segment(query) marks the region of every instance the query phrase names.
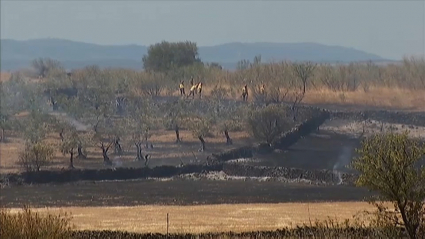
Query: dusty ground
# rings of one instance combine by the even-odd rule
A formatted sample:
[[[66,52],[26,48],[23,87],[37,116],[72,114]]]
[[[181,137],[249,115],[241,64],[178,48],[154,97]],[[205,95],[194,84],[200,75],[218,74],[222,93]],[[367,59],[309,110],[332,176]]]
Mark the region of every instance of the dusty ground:
[[[152,155],[148,166],[153,167],[164,164],[171,165],[178,165],[182,162],[186,163],[201,163],[205,162],[207,156],[214,152],[219,152],[224,150],[239,147],[253,142],[246,133],[238,132],[230,132],[234,145],[230,146],[226,145],[226,140],[224,136],[219,134],[205,138],[207,147],[205,152],[198,152],[200,145],[199,141],[193,137],[191,132],[182,130],[179,134],[183,141],[181,144],[175,144],[175,135],[174,131],[166,131],[162,130],[157,132],[150,138],[150,142],[154,145],[154,149],[143,149],[144,153]],[[6,143],[0,143],[0,173],[15,172],[21,170],[18,164],[19,154],[24,145],[22,138],[8,136]],[[112,148],[110,157],[114,162],[116,166],[129,167],[143,166],[143,162],[134,162],[136,153],[135,146],[131,143],[122,142],[122,146],[125,153],[121,156],[115,155]],[[104,168],[101,152],[99,148],[92,147],[87,149],[88,155],[87,159],[77,159],[73,162],[76,168]],[[54,169],[68,167],[69,163],[68,155],[64,156],[60,152],[56,152],[53,163],[49,168]],[[58,134],[53,134],[49,137],[48,141],[56,145],[60,142]]]
[[[354,152],[359,143],[359,140],[351,138],[343,134],[338,134],[330,131],[320,130],[319,132],[315,132],[301,139],[285,151],[276,151],[271,154],[265,155],[256,155],[256,158],[261,159],[256,162],[249,162],[250,165],[273,166],[278,166],[309,169],[311,170],[318,169],[326,169],[330,170],[337,169],[344,169],[345,171],[344,165],[348,164],[354,156]]]
[[[346,219],[351,219],[360,212],[373,210],[372,206],[364,202],[344,202],[334,203],[324,202],[322,203],[292,203],[270,204],[231,204],[188,206],[146,206],[124,207],[83,207],[43,208],[35,210],[42,213],[46,212],[57,213],[70,213],[75,229],[102,230],[119,230],[143,233],[149,232],[158,233],[167,233],[167,212],[169,216],[169,233],[194,233],[231,231],[235,232],[265,230],[273,230],[300,225],[313,223],[317,220],[325,220],[329,218],[341,222]],[[15,213],[19,209],[14,209],[10,211]]]

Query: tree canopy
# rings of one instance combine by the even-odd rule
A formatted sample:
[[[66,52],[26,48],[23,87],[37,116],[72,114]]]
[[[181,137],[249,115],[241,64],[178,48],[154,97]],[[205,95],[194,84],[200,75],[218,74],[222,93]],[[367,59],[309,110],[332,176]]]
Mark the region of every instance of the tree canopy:
[[[144,69],[150,71],[165,72],[170,70],[176,68],[192,65],[196,63],[202,63],[198,56],[198,48],[196,43],[191,42],[187,41],[183,42],[175,42],[171,43],[166,41],[162,41],[161,43],[157,43],[149,47],[147,55],[143,56],[143,63]]]
[[[420,231],[425,221],[425,210],[424,206],[425,194],[425,169],[421,163],[425,154],[425,146],[413,139],[408,138],[408,132],[401,134],[392,133],[376,135],[370,138],[363,140],[361,147],[358,152],[360,156],[352,163],[354,168],[360,172],[360,176],[356,182],[358,186],[363,186],[371,190],[379,192],[379,196],[377,205],[382,217],[394,225],[403,225],[408,233],[410,238],[419,238]],[[382,204],[389,201],[393,203],[396,210],[397,215]],[[398,214],[401,216],[402,222],[399,222]]]

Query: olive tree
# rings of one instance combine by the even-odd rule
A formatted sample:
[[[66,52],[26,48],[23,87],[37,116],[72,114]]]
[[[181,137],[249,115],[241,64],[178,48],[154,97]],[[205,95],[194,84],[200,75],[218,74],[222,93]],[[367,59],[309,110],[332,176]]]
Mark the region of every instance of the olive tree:
[[[187,41],[185,42],[171,42],[163,41],[150,46],[149,46],[147,54],[143,56],[142,60],[144,69],[148,71],[165,72],[170,70],[176,67],[183,67],[202,62],[201,61],[198,56],[198,48],[196,43]]]
[[[28,116],[19,123],[23,127],[19,127],[23,130],[23,136],[26,141],[33,144],[37,143],[45,139],[48,133],[52,132],[57,122],[55,118],[48,114],[37,111],[31,111]]]
[[[149,148],[149,144],[148,140],[153,135],[151,130],[155,125],[154,105],[151,102],[145,101],[143,102],[134,102],[130,105],[130,109],[131,113],[129,117],[125,119],[126,130],[126,134],[131,136],[131,142],[135,145],[136,149],[136,156],[135,160],[140,161],[145,160],[145,166],[148,166],[148,159],[149,155],[143,155],[142,150],[142,144],[145,143],[145,148]],[[153,147],[152,143],[150,147]]]
[[[104,164],[108,165],[112,165],[112,161],[110,160],[109,155],[108,153],[111,147],[114,143],[114,135],[110,125],[107,125],[107,123],[105,119],[103,120],[98,122],[91,141],[101,149]]]
[[[69,166],[72,170],[74,167],[74,159],[77,158],[84,159],[86,158],[82,150],[83,146],[87,145],[88,139],[87,134],[82,132],[78,132],[75,128],[70,127],[64,132],[62,141],[61,142],[60,146],[60,150],[65,156],[65,154],[69,154]],[[77,155],[75,158],[75,153]]]
[[[415,140],[408,137],[408,132],[401,134],[390,133],[384,134],[378,134],[363,140],[361,146],[358,150],[359,156],[352,163],[354,169],[359,171],[360,175],[356,183],[358,186],[362,186],[379,193],[378,197],[372,201],[378,208],[381,215],[396,225],[400,225],[404,226],[410,238],[422,238],[419,233],[425,233],[425,211],[424,207],[425,195],[425,169],[424,164],[425,146]],[[394,203],[395,212],[391,212],[383,203],[388,201]],[[398,215],[401,216],[402,221],[400,223]]]
[[[180,129],[188,113],[188,107],[185,101],[183,100],[176,100],[178,101],[169,102],[165,103],[161,108],[165,113],[163,121],[164,125],[166,129],[172,129],[175,131],[176,137],[176,143],[180,143],[182,139],[181,140],[180,133]]]
[[[199,139],[201,146],[199,150],[200,152],[204,152],[206,150],[206,146],[205,137],[210,134],[211,127],[211,123],[209,119],[210,118],[198,116],[194,116],[187,119],[190,124],[188,128],[191,130],[192,134],[195,138]]]

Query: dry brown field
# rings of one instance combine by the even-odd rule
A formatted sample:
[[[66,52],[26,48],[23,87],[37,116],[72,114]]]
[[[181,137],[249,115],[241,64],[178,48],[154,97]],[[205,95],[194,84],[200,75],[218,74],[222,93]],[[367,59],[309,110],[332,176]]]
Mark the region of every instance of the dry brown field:
[[[150,232],[155,233],[166,233],[167,213],[169,214],[169,233],[176,233],[224,232],[229,231],[238,232],[264,230],[273,230],[304,225],[330,219],[341,222],[347,219],[353,220],[355,216],[361,216],[362,211],[372,211],[373,207],[365,202],[337,202],[330,203],[322,202],[320,203],[290,203],[268,204],[231,204],[188,206],[145,206],[123,207],[73,207],[51,208],[39,208],[34,210],[41,213],[49,212],[54,213],[69,213],[72,218],[72,222],[77,230],[115,230],[144,233]],[[12,213],[20,209],[11,209]]]
[[[343,107],[345,105],[357,105],[360,107],[376,107],[374,108],[382,107],[388,109],[393,109],[415,111],[425,111],[425,90],[406,89],[395,87],[372,87],[367,91],[360,89],[353,91],[334,91],[327,88],[312,89],[308,89],[302,102],[307,104],[328,105],[339,105]],[[206,85],[203,95],[207,97],[209,96],[212,88]],[[252,97],[249,97],[248,101],[253,101]],[[234,99],[240,99],[238,94]],[[224,86],[225,88],[230,89],[230,86]],[[177,90],[175,95],[178,95]],[[254,85],[249,88],[255,87]],[[273,87],[271,84],[269,87]]]

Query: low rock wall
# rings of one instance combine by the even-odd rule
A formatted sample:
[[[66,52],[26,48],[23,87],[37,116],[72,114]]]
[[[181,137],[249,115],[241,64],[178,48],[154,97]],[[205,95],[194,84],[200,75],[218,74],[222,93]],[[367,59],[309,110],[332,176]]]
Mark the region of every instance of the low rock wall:
[[[425,127],[425,112],[406,112],[384,111],[372,111],[370,110],[368,111],[347,112],[341,111],[329,111],[331,118],[341,119],[358,120],[365,120],[369,119],[388,123],[419,126]]]
[[[273,143],[272,148],[275,149],[279,149],[283,150],[288,148],[297,142],[299,139],[308,135],[314,131],[318,129],[318,127],[324,123],[330,116],[329,112],[325,111],[321,111],[313,117],[305,121],[301,124],[299,126],[295,127],[290,131],[286,133],[280,138]]]
[[[238,148],[223,152],[219,154],[213,154],[213,157],[217,160],[223,162],[234,159],[243,158],[249,158],[253,157],[253,152],[262,153],[269,153],[276,149],[286,149],[297,142],[299,139],[308,135],[315,130],[327,120],[330,116],[329,112],[325,111],[316,111],[314,116],[295,127],[278,139],[272,144],[270,145],[262,143],[254,147],[252,146],[246,146]],[[314,109],[310,111],[314,111]]]
[[[276,167],[256,166],[249,165],[236,163],[225,163],[223,166],[223,172],[227,174],[232,176],[253,177],[261,177],[280,178],[284,178],[290,180],[307,180],[313,182],[327,184],[338,184],[353,185],[357,177],[353,174],[342,173],[338,174],[332,171],[328,170],[309,170],[297,168]]]
[[[164,178],[176,176],[181,174],[196,173],[200,173],[206,171],[222,171],[222,164],[217,164],[215,165],[186,165],[182,167],[168,166],[162,166],[151,168],[127,168],[105,169],[101,169],[97,170],[93,169],[80,169],[72,170],[52,171],[24,172],[26,173],[3,175],[1,183],[27,183],[62,183],[87,180],[91,181],[112,180],[123,180],[149,178]]]

